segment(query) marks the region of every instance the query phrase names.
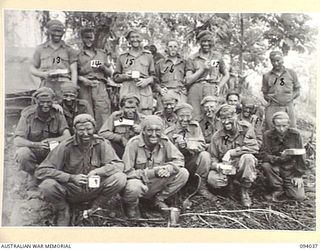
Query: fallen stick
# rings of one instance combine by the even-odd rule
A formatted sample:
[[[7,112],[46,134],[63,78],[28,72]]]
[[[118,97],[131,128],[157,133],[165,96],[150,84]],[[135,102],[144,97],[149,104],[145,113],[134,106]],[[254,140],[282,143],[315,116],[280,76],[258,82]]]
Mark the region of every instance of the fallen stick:
[[[249,228],[245,225],[239,221],[235,219],[228,216],[222,215],[211,214],[205,213],[184,213],[186,214],[181,214],[180,217],[185,216],[205,216],[223,218],[231,220],[237,223],[246,229],[251,229]]]
[[[211,228],[214,228],[210,223],[206,221],[205,221],[199,214],[198,217],[200,220]]]

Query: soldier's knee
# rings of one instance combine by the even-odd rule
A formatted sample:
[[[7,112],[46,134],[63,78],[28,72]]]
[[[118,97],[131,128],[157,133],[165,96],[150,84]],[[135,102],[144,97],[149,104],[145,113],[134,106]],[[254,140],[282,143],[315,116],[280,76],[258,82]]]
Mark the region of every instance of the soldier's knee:
[[[20,147],[22,148],[18,148],[15,154],[15,158],[16,162],[21,163],[19,164],[23,164],[27,162],[31,159],[33,153],[32,152],[28,147]]]
[[[127,178],[125,174],[123,173],[115,173],[115,174],[111,176],[114,178],[115,184],[117,187],[121,188],[121,189],[125,187],[127,180]]]
[[[270,172],[272,169],[272,165],[268,162],[263,162],[261,165],[262,170],[265,172]]]
[[[214,170],[211,170],[208,175],[208,177],[207,182],[209,186],[216,189],[224,187],[228,185],[228,180],[227,176]]]
[[[200,159],[203,160],[207,161],[211,161],[211,157],[210,153],[206,151],[202,151],[199,155]]]
[[[181,182],[185,183],[187,182],[189,177],[189,173],[187,169],[185,168],[180,168],[178,174],[177,172],[177,177],[180,177],[178,178],[182,181]]]
[[[240,160],[243,160],[244,162],[249,163],[256,164],[257,160],[254,156],[255,155],[249,154],[243,154],[240,158]]]
[[[290,188],[286,190],[286,194],[289,198],[299,201],[301,201],[305,199],[305,194],[304,187],[299,187],[301,188],[295,187],[291,188]]]
[[[40,191],[42,192],[44,196],[48,196],[54,192],[57,188],[59,186],[60,186],[59,182],[55,181],[57,180],[49,179],[45,179],[47,180],[42,181],[39,186]]]
[[[142,183],[143,182],[137,179],[131,179],[126,182],[125,191],[126,194],[131,196],[138,197],[142,196],[143,193],[147,192],[148,189],[147,186]]]

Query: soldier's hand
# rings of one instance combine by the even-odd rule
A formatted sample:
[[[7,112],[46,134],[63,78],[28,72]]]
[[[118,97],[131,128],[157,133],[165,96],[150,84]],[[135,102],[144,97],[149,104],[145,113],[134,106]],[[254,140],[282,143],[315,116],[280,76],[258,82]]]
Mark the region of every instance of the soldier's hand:
[[[36,147],[37,148],[45,150],[49,150],[50,146],[49,148],[49,142],[47,140],[43,140],[43,141],[35,143]]]
[[[170,172],[168,168],[166,166],[162,166],[160,167],[156,167],[155,169],[155,173],[156,177],[161,178],[165,178],[170,176]]]
[[[42,71],[41,74],[41,78],[47,79],[49,76],[49,72],[47,71]]]
[[[141,126],[137,124],[134,124],[132,127],[135,134],[140,134],[141,130]]]
[[[76,175],[71,175],[70,180],[70,181],[79,186],[82,185],[86,185],[88,182],[88,176],[83,174],[80,174]]]
[[[145,79],[140,79],[136,84],[137,87],[139,87],[143,88],[149,85],[150,84],[150,80],[147,78]]]
[[[187,147],[187,142],[184,140],[178,140],[177,143],[179,148],[183,149]]]
[[[294,177],[291,181],[294,186],[300,188],[302,188],[304,184],[303,181],[303,179],[299,177]]]
[[[92,177],[90,176],[98,175],[96,171],[97,170],[92,170],[88,173],[87,177]]]
[[[59,113],[63,115],[64,114],[62,106],[56,103],[54,103],[53,105],[52,103],[52,108],[59,112]]]
[[[228,150],[225,154],[222,159],[223,162],[229,162],[231,159],[230,150]]]

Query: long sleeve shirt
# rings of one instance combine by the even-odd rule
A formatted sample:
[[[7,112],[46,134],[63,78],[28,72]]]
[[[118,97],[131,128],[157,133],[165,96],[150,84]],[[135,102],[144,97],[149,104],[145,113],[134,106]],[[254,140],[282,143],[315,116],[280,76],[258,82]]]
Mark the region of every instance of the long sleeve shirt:
[[[123,162],[118,157],[114,151],[110,143],[103,138],[96,135],[95,134],[92,143],[88,150],[83,150],[80,146],[79,142],[75,136],[70,137],[59,144],[38,167],[35,172],[35,177],[42,180],[50,178],[62,183],[67,183],[72,175],[83,174],[87,174],[92,170],[96,170],[97,174],[102,177],[107,177],[117,172],[122,172],[124,168]]]

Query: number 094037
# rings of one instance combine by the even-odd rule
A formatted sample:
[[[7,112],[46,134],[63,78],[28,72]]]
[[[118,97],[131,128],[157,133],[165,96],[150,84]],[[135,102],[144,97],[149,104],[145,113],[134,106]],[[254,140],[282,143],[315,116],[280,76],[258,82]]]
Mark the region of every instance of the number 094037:
[[[318,246],[318,244],[301,244],[299,245],[301,249],[316,249]]]

